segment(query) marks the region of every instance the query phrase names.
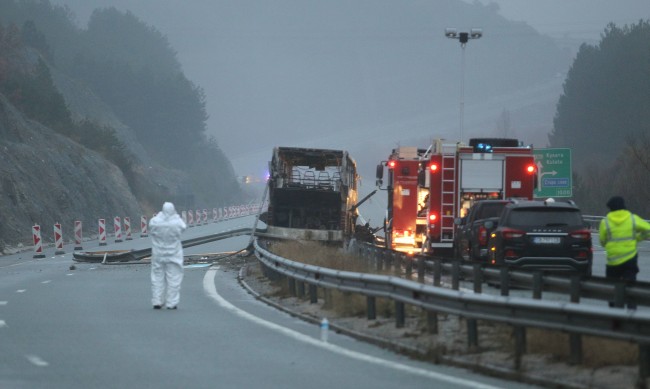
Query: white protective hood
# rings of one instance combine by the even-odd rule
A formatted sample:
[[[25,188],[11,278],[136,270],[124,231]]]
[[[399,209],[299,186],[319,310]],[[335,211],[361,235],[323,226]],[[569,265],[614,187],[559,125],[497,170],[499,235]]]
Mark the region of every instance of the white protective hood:
[[[180,237],[182,232],[187,228],[186,224],[177,213],[173,204],[169,202],[165,202],[161,212],[151,219],[149,225],[149,232],[152,238],[152,250],[153,260],[172,261],[181,264],[183,263],[183,251]]]

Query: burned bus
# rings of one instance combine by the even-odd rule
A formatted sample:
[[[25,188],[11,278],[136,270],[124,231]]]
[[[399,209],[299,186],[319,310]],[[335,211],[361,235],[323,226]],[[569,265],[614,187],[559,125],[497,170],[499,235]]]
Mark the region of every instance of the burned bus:
[[[321,149],[282,147],[276,147],[273,151],[272,159],[269,163],[269,180],[268,185],[269,205],[266,217],[267,233],[272,236],[281,238],[345,243],[354,233],[355,224],[358,213],[356,208],[358,176],[356,170],[356,164],[346,151]]]

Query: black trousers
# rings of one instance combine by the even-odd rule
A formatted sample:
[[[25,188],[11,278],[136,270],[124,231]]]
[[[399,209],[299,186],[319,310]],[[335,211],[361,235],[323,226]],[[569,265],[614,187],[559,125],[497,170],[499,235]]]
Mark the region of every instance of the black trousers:
[[[614,279],[628,281],[636,281],[637,273],[639,272],[638,263],[638,254],[631,259],[622,264],[615,266],[606,266],[606,277],[610,279]],[[627,306],[630,309],[636,309],[636,303],[628,303]],[[611,301],[609,304],[611,308],[614,305]]]

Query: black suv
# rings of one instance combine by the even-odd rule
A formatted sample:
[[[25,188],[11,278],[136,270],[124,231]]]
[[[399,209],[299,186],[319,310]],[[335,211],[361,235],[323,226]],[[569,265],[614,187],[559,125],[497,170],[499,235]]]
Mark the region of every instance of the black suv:
[[[530,269],[534,268],[552,271],[576,271],[589,276],[592,271],[592,260],[593,256],[591,234],[582,218],[579,208],[572,201],[566,202],[547,201],[516,201],[505,206],[498,223],[498,227],[490,234],[489,249],[490,264],[502,264]]]
[[[512,202],[511,200],[479,200],[470,207],[466,216],[462,218],[458,218],[454,221],[457,226],[453,244],[455,257],[459,259],[485,262],[488,258],[488,242],[490,233],[498,221],[499,217],[506,205]],[[489,227],[485,223],[490,221]]]

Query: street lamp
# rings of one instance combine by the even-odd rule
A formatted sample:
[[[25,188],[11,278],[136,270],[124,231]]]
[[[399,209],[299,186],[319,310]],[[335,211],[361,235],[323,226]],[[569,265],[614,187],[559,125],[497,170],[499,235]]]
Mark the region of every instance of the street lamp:
[[[461,85],[460,108],[460,137],[459,141],[463,141],[464,113],[464,83],[465,61],[465,47],[469,39],[477,39],[481,38],[483,34],[482,29],[477,28],[473,28],[468,32],[458,32],[456,28],[445,28],[445,37],[452,39],[458,39],[461,45],[462,52],[461,61]]]

